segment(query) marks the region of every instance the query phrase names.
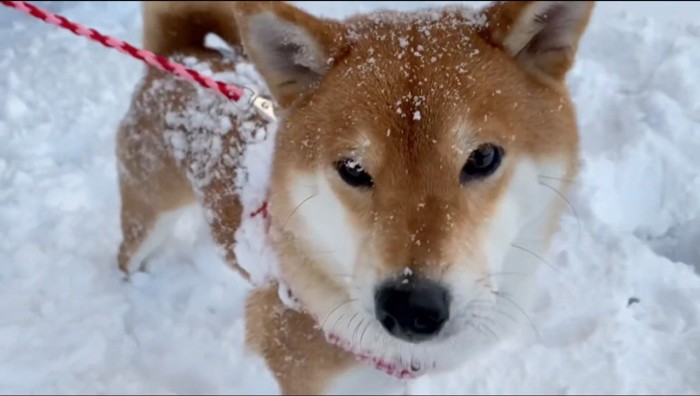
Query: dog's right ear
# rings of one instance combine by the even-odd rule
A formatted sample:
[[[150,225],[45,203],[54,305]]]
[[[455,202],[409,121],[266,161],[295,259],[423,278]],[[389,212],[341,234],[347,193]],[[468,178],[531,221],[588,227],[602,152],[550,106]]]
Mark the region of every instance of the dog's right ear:
[[[333,63],[333,59],[345,49],[347,45],[345,30],[340,22],[320,19],[284,2],[239,2],[236,6],[236,17],[244,49],[266,81],[271,92],[280,106],[289,107],[294,101],[308,93],[323,76]]]
[[[594,8],[594,1],[498,1],[483,9],[488,22],[483,30],[487,40],[501,48],[527,71],[562,82],[573,65],[580,41],[589,22]]]

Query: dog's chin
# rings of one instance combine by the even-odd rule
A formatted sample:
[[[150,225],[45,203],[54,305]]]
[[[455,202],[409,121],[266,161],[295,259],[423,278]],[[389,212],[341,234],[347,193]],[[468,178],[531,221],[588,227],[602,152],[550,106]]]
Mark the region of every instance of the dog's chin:
[[[437,369],[438,363],[434,356],[431,356],[423,351],[421,354],[411,353],[411,348],[395,348],[391,345],[405,343],[398,340],[394,343],[390,342],[386,344],[381,349],[377,346],[366,346],[361,343],[352,341],[343,334],[331,332],[326,332],[326,338],[328,342],[338,347],[351,354],[358,360],[363,362],[388,375],[401,379],[411,379],[419,377],[426,373]]]
[[[357,359],[391,376],[401,379],[413,379],[428,373],[443,372],[453,369],[461,365],[467,358],[469,350],[480,343],[475,340],[469,326],[462,328],[455,326],[448,326],[433,339],[417,343],[412,343],[396,338],[385,331],[376,319],[356,312],[352,313],[348,312],[349,315],[342,315],[352,319],[338,321],[336,325],[323,329],[328,342],[352,354]]]
[[[371,365],[376,369],[396,378],[403,379],[418,378],[424,370],[421,370],[424,365],[421,361],[409,359],[403,359],[399,356],[387,356],[380,351],[376,351],[363,347],[358,344],[352,342],[338,334],[326,332],[326,337],[327,341],[353,355],[357,359]]]

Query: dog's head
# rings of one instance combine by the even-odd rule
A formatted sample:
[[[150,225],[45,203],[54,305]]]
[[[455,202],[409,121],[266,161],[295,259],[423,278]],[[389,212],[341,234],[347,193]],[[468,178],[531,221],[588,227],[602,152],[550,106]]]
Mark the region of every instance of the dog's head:
[[[445,364],[456,353],[461,355],[495,334],[496,322],[507,326],[513,307],[522,305],[535,264],[555,228],[567,182],[577,171],[578,136],[574,111],[564,83],[593,7],[590,2],[500,2],[477,11],[455,8],[408,13],[380,12],[339,21],[319,19],[284,3],[243,3],[238,15],[244,47],[283,109],[273,168],[271,211],[284,280],[331,338],[356,353],[370,356],[387,369],[401,375]]]

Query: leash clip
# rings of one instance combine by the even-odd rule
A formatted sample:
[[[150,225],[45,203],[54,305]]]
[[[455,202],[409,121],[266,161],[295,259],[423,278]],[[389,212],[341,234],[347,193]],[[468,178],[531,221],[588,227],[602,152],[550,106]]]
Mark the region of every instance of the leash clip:
[[[269,121],[275,121],[276,118],[272,101],[267,99],[260,96],[255,95],[252,100],[252,103],[256,110],[265,118]]]
[[[248,87],[244,87],[243,90],[249,93],[247,101],[247,105],[253,107],[256,111],[266,122],[270,123],[276,121],[277,118],[274,111],[274,106],[272,101],[261,96],[254,90]],[[267,127],[263,127],[260,134],[253,133],[252,139],[256,142],[261,142],[267,139],[268,132],[267,131]]]
[[[258,92],[253,89],[249,87],[243,87],[242,89],[249,94],[247,99],[248,104],[253,106],[256,110],[266,121],[271,122],[277,119],[274,112],[274,106],[272,101],[261,96],[259,96]]]

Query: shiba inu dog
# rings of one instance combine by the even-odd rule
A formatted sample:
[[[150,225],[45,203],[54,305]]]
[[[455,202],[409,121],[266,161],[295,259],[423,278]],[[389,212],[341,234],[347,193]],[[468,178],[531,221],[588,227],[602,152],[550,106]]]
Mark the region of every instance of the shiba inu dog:
[[[247,167],[240,159],[249,144],[248,131],[264,130],[274,142],[264,187],[270,216],[268,239],[279,267],[274,281],[258,283],[246,302],[246,345],[263,357],[285,394],[390,392],[398,380],[456,367],[522,325],[536,284],[535,276],[565,205],[563,197],[577,173],[579,139],[575,111],[564,83],[593,10],[593,2],[496,2],[478,10],[452,6],[411,12],[380,11],[338,20],[319,18],[283,2],[144,2],[144,44],[149,50],[233,79],[273,98],[279,119],[275,124],[212,93],[207,97],[195,87],[155,70],[148,71],[120,128],[117,149],[122,205],[123,240],[118,263],[126,273],[139,269],[163,238],[180,208],[193,203],[203,206],[213,238],[232,267],[251,280],[250,267],[264,264],[236,253],[237,233],[253,204],[244,202]],[[221,36],[234,50],[228,57],[203,45],[208,32]],[[298,309],[288,309],[278,294],[278,283],[284,283],[298,303]],[[259,74],[244,81],[237,73],[247,64]]]

